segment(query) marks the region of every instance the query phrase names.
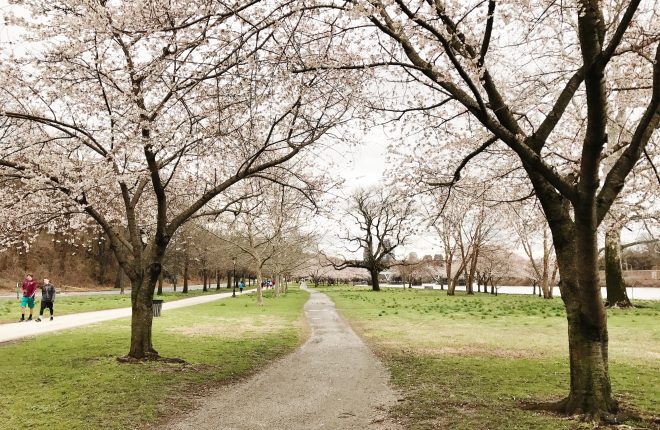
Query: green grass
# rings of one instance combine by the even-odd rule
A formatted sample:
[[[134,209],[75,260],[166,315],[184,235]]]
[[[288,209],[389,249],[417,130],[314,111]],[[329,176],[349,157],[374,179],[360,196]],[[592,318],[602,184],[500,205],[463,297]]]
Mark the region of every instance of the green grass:
[[[140,364],[119,364],[115,358],[126,354],[130,339],[129,320],[123,319],[39,337],[0,346],[0,383],[3,387],[0,399],[0,428],[103,429],[134,429],[190,407],[193,398],[206,394],[211,386],[232,381],[254,372],[272,360],[289,352],[302,342],[306,332],[300,315],[308,294],[292,288],[286,296],[271,299],[269,291],[265,293],[266,304],[262,307],[254,305],[254,296],[250,295],[164,312],[161,318],[154,318],[154,346],[162,356],[184,358],[189,364],[168,364],[160,362]]]
[[[108,295],[108,294],[68,296],[57,296],[54,306],[55,315],[63,315],[75,313],[120,308],[131,307],[130,292],[126,294],[122,295],[118,294]],[[0,298],[0,323],[16,322],[20,316],[20,300],[14,299]],[[185,294],[178,292],[165,292],[160,296],[153,297],[167,301],[172,301],[201,295],[214,294],[218,292],[214,287],[213,289],[206,293],[201,290],[191,290]],[[38,298],[35,303],[33,314],[38,316],[40,307],[40,299]],[[227,292],[227,289],[221,289],[219,292]],[[49,311],[45,309],[45,314],[49,316]]]
[[[569,387],[567,325],[561,299],[545,300],[530,296],[500,295],[496,297],[485,294],[448,296],[443,291],[389,289],[376,293],[360,288],[333,287],[320,289],[329,294],[352,325],[374,348],[391,372],[394,385],[402,392],[404,401],[397,404],[393,413],[411,429],[449,428],[454,429],[564,429],[582,428],[577,421],[523,409],[520,401],[538,401],[557,400],[566,395]],[[614,393],[628,409],[634,409],[647,418],[660,413],[660,302],[640,302],[634,310],[609,310],[608,324],[610,337],[610,374]],[[646,427],[647,420],[637,424]]]

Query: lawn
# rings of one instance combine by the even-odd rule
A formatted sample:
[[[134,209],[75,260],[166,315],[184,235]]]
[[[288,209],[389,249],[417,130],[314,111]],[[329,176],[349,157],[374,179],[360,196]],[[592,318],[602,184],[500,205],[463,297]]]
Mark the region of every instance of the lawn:
[[[286,296],[273,298],[270,291],[265,293],[265,306],[255,306],[253,295],[244,295],[236,298],[164,312],[161,317],[154,319],[154,346],[162,356],[183,358],[188,364],[169,364],[158,362],[139,364],[121,364],[115,358],[127,353],[130,335],[128,319],[117,320],[46,336],[41,336],[0,346],[0,383],[3,387],[0,399],[0,428],[100,429],[133,429],[160,422],[175,413],[188,409],[195,399],[205,395],[211,387],[237,380],[256,371],[273,360],[290,352],[304,340],[307,332],[302,317],[302,309],[308,294],[292,288]]]
[[[130,291],[126,294],[108,294],[65,296],[57,296],[54,306],[55,316],[83,312],[129,307],[131,306],[130,295]],[[0,298],[0,323],[17,322],[20,317],[20,301],[16,299]],[[217,290],[213,289],[205,293],[200,290],[191,290],[185,294],[178,292],[165,292],[160,296],[153,297],[167,301],[171,301],[198,296],[204,294],[214,294],[220,292],[226,292],[229,290],[223,289]],[[35,316],[39,314],[40,304],[40,291],[38,295],[33,313]],[[45,315],[49,315],[49,311],[46,308]]]
[[[533,296],[491,295],[484,294],[448,296],[441,291],[389,289],[377,293],[354,287],[332,287],[320,289],[332,297],[341,313],[350,321],[353,327],[374,349],[391,371],[393,385],[401,391],[403,399],[392,412],[410,429],[557,429],[591,428],[586,424],[544,413],[526,410],[521,407],[524,401],[558,400],[568,392],[569,377],[567,343],[567,326],[561,299],[545,300]],[[645,428],[657,428],[660,411],[660,302],[638,302],[634,310],[609,310],[610,369],[613,391],[626,409],[636,411],[643,420],[630,422]]]

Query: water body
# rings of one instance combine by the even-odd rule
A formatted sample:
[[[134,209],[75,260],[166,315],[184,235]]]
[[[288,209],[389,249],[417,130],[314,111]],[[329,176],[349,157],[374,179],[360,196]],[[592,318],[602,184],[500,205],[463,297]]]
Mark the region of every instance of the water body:
[[[660,288],[636,287],[629,287],[627,290],[628,297],[632,300],[660,300]],[[533,294],[533,286],[501,286],[497,288],[498,294],[520,294],[529,295]],[[423,284],[423,286],[414,286],[411,288],[420,289],[429,289],[440,290],[440,284]],[[558,287],[553,287],[553,295],[556,297],[560,297],[560,292]],[[381,287],[401,288],[402,285],[385,284]],[[465,286],[457,286],[455,291],[465,291]],[[606,296],[606,289],[601,287],[601,293],[604,299]],[[445,284],[444,289],[446,290],[447,286]],[[538,286],[536,291],[538,295]],[[474,290],[476,293],[476,286]]]

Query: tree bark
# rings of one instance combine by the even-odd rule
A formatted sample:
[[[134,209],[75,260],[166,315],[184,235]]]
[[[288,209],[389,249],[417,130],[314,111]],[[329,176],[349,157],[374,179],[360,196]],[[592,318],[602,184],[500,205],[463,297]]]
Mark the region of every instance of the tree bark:
[[[575,221],[571,220],[568,203],[559,203],[561,196],[544,195],[540,199],[546,213],[552,233],[561,281],[560,286],[562,299],[566,307],[568,326],[570,375],[570,391],[567,397],[557,404],[560,410],[568,414],[584,414],[597,421],[602,415],[616,412],[617,406],[611,395],[611,388],[608,371],[608,338],[606,314],[599,288],[597,259],[598,253],[594,202],[577,202],[573,204]]]
[[[207,269],[203,269],[202,271],[203,285],[203,291],[206,292],[208,291],[207,282],[208,284],[208,274]]]
[[[184,258],[183,283],[183,286],[182,293],[188,293],[188,284],[189,278],[188,280],[189,274],[189,258],[187,254],[187,252]]]
[[[220,288],[221,279],[220,274],[220,270],[216,270],[216,290],[219,290]]]
[[[98,271],[97,280],[99,285],[104,285],[105,281],[108,264],[106,256],[107,255],[106,248],[106,243],[102,233],[99,233],[97,240],[98,251],[97,254],[97,261]]]
[[[380,291],[379,281],[378,276],[378,271],[372,269],[370,272],[372,284],[372,291]]]
[[[447,295],[450,296],[454,296],[455,294],[456,279],[454,279],[450,277],[448,277],[447,282],[448,282]]]
[[[611,307],[631,307],[632,304],[627,295],[625,282],[623,278],[621,259],[620,230],[616,227],[606,230],[605,243],[605,265],[606,287],[607,293],[606,306]]]
[[[256,304],[259,305],[263,305],[263,301],[262,282],[262,277],[261,268],[257,268],[256,290]]]
[[[150,259],[151,263],[143,270],[137,270],[133,271],[134,278],[130,280],[132,288],[131,293],[132,316],[131,323],[131,340],[128,358],[140,360],[144,359],[157,358],[159,353],[153,348],[152,340],[153,304],[153,294],[162,272],[162,266],[161,261],[164,254],[165,245],[160,249],[156,249]]]

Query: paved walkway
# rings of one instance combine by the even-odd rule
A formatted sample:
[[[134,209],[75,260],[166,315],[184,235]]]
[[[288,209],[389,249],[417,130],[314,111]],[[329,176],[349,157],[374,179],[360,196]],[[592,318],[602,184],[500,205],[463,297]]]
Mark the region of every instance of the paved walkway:
[[[381,363],[337,313],[333,302],[324,294],[310,291],[311,296],[305,307],[305,313],[313,332],[309,340],[298,350],[244,382],[216,389],[204,397],[187,416],[180,417],[164,427],[173,430],[189,429],[194,430],[214,429],[231,430],[281,430],[348,429],[371,430],[400,429],[398,425],[389,421],[387,417],[387,409],[396,402],[397,396],[388,385],[389,375]]]
[[[95,291],[62,291],[58,288],[57,293],[57,297],[83,296],[98,295],[121,295],[120,289],[116,289]],[[16,293],[6,293],[0,294],[0,299],[16,299],[17,297]],[[189,290],[202,290],[204,286],[200,284],[198,285],[189,285]],[[169,286],[170,287],[163,287],[163,292],[174,292],[173,287]],[[221,285],[220,291],[231,291],[231,289],[226,289],[226,285]],[[124,292],[125,295],[130,295],[131,289],[125,287]],[[214,283],[213,286],[209,288],[209,291],[218,291]],[[181,284],[177,286],[177,291],[181,292],[183,288]]]
[[[0,324],[0,343],[11,341],[25,337],[39,335],[45,333],[73,328],[105,321],[127,317],[131,317],[131,308],[123,308],[88,312],[58,316],[57,313],[57,301],[55,304],[55,318],[51,322],[47,317],[41,322],[29,321],[18,323]],[[195,297],[163,303],[163,312],[173,309],[196,305],[231,297],[231,292],[222,293]],[[48,312],[46,309],[45,313],[47,316]]]

